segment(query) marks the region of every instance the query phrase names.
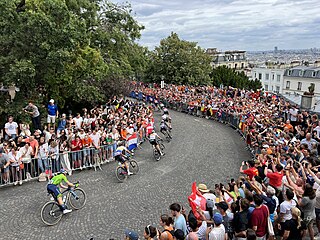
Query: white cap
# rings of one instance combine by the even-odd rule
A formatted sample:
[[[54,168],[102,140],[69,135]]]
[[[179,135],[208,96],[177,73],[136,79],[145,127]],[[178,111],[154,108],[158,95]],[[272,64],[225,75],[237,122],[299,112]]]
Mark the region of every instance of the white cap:
[[[52,99],[51,98],[49,102],[51,103],[54,103],[54,100]]]

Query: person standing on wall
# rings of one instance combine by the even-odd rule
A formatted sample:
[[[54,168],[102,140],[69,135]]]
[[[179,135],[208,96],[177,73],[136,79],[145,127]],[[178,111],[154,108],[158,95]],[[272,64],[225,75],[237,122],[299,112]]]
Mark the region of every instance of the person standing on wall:
[[[32,103],[34,102],[30,101],[29,101],[28,105],[24,108],[23,109],[24,111],[30,115],[31,115],[32,119],[32,123],[35,131],[36,130],[41,129],[40,113],[37,106]]]
[[[52,98],[49,102],[48,106],[47,107],[48,115],[47,119],[48,129],[50,129],[50,125],[52,122],[53,126],[53,129],[55,129],[55,126],[56,118],[58,118],[58,114],[59,114],[57,105],[53,103],[55,102],[54,101]]]

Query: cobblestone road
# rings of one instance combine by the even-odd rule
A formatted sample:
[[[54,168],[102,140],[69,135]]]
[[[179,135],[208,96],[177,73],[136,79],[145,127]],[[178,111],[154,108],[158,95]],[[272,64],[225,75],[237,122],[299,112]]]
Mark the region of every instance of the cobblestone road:
[[[142,144],[142,149],[137,151],[135,157],[140,166],[139,174],[130,178],[124,183],[117,183],[114,171],[117,164],[113,162],[103,166],[103,171],[84,170],[75,174],[68,179],[74,181],[80,180],[81,186],[87,193],[87,203],[84,209],[73,212],[63,217],[58,225],[51,227],[44,226],[40,218],[40,210],[43,204],[48,200],[45,183],[33,182],[27,183],[21,186],[0,189],[0,239],[71,239],[86,240],[92,237],[96,240],[109,239],[124,239],[123,229],[130,228],[138,231],[141,237],[144,226],[151,224],[159,226],[159,216],[163,213],[169,213],[168,208],[171,203],[179,202],[187,206],[187,197],[190,193],[192,181],[207,183],[208,187],[214,187],[214,183],[224,182],[232,177],[239,176],[238,172],[241,161],[246,160],[250,157],[240,136],[232,129],[222,124],[212,121],[198,118],[181,113],[171,111],[173,122],[173,141],[166,144],[166,155],[158,163],[153,159],[151,146],[147,143]]]

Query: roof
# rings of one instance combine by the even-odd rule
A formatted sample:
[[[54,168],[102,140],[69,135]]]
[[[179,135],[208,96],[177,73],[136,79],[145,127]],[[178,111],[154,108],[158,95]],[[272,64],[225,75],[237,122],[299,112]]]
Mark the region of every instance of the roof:
[[[294,77],[309,78],[320,79],[320,68],[318,67],[313,67],[301,66],[297,66],[299,67],[294,67],[286,70],[284,74],[284,76],[290,77]]]
[[[289,94],[291,95],[286,94],[282,94],[283,98],[284,97],[291,102],[292,102],[300,106],[301,104],[301,95]],[[314,106],[310,109],[311,111],[316,113],[320,113],[320,96],[315,96],[315,104],[316,102],[315,106]]]

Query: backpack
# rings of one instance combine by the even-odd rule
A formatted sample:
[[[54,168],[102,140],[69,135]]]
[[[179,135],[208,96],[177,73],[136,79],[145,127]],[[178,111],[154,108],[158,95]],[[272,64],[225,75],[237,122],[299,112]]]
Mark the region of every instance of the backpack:
[[[170,230],[166,229],[162,232],[169,232],[167,233],[171,234],[172,237],[174,237],[174,234],[175,230]]]

